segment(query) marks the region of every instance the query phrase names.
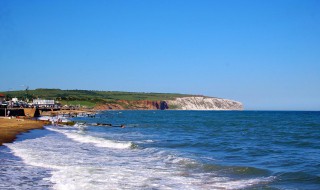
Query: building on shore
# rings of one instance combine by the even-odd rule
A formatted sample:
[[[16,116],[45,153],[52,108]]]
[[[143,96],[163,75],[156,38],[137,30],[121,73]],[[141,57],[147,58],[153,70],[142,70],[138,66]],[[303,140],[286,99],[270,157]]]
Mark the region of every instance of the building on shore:
[[[39,107],[54,107],[55,105],[55,101],[53,100],[48,100],[38,99],[34,99],[33,101],[33,105]]]

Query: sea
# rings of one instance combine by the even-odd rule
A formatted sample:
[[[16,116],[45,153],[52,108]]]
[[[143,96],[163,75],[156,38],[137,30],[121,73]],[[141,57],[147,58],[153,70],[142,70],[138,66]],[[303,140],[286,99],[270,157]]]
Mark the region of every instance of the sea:
[[[161,190],[215,189],[219,190],[238,189],[252,190],[259,189],[273,190],[320,189],[320,112],[295,111],[164,111],[106,111],[98,113],[95,117],[77,117],[69,119],[77,122],[76,126],[47,126],[42,130],[36,130],[20,135],[14,143],[8,143],[0,147],[0,189],[19,189],[42,190],[46,189],[69,190],[100,190],[132,189]],[[112,124],[112,127],[101,124]]]

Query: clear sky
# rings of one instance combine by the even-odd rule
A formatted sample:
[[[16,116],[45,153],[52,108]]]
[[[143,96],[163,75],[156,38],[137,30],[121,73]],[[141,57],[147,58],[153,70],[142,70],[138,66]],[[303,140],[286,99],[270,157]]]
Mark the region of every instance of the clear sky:
[[[222,0],[218,1],[212,0],[101,0],[73,0],[36,1],[0,0],[0,57],[1,75],[0,90],[22,90],[26,84],[32,89],[42,88],[81,89],[150,92],[168,92],[198,94],[233,99],[243,102],[246,109],[281,110],[320,110],[320,0],[240,0]]]

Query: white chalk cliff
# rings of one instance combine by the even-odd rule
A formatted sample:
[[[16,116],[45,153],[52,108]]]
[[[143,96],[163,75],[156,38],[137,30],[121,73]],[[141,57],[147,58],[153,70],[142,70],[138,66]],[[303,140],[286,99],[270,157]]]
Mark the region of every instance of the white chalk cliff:
[[[193,96],[191,97],[185,97],[177,98],[174,100],[166,100],[167,103],[169,107],[169,109],[184,110],[243,110],[243,106],[241,102],[239,102],[231,100],[219,98],[215,98],[199,96]]]

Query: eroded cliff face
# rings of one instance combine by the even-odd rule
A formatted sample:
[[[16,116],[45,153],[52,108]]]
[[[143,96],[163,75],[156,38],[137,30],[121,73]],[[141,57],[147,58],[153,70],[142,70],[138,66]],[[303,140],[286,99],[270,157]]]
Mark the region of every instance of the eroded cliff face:
[[[101,105],[96,106],[95,109],[100,110],[162,110],[169,109],[168,105],[167,105],[166,101],[155,101],[143,100],[133,101],[123,100],[119,100],[114,103],[109,103]]]
[[[124,109],[120,104],[114,103],[108,103],[104,104],[101,104],[94,107],[95,110],[124,110]]]
[[[131,101],[125,100],[119,100],[115,102],[96,106],[95,109],[98,110],[163,110],[167,109],[180,110],[243,110],[243,106],[242,103],[235,101],[226,99],[206,97],[200,96],[191,96],[189,97],[185,97],[177,98],[174,100],[152,101],[146,100]]]
[[[168,109],[168,106],[166,102],[164,101],[156,101],[142,100],[134,101],[121,100],[117,101],[125,108],[127,109],[140,110],[161,110]]]
[[[226,99],[197,96],[193,96],[191,97],[185,97],[177,98],[174,100],[168,100],[167,102],[169,106],[170,109],[185,110],[243,110],[243,106],[242,103],[235,101]]]

